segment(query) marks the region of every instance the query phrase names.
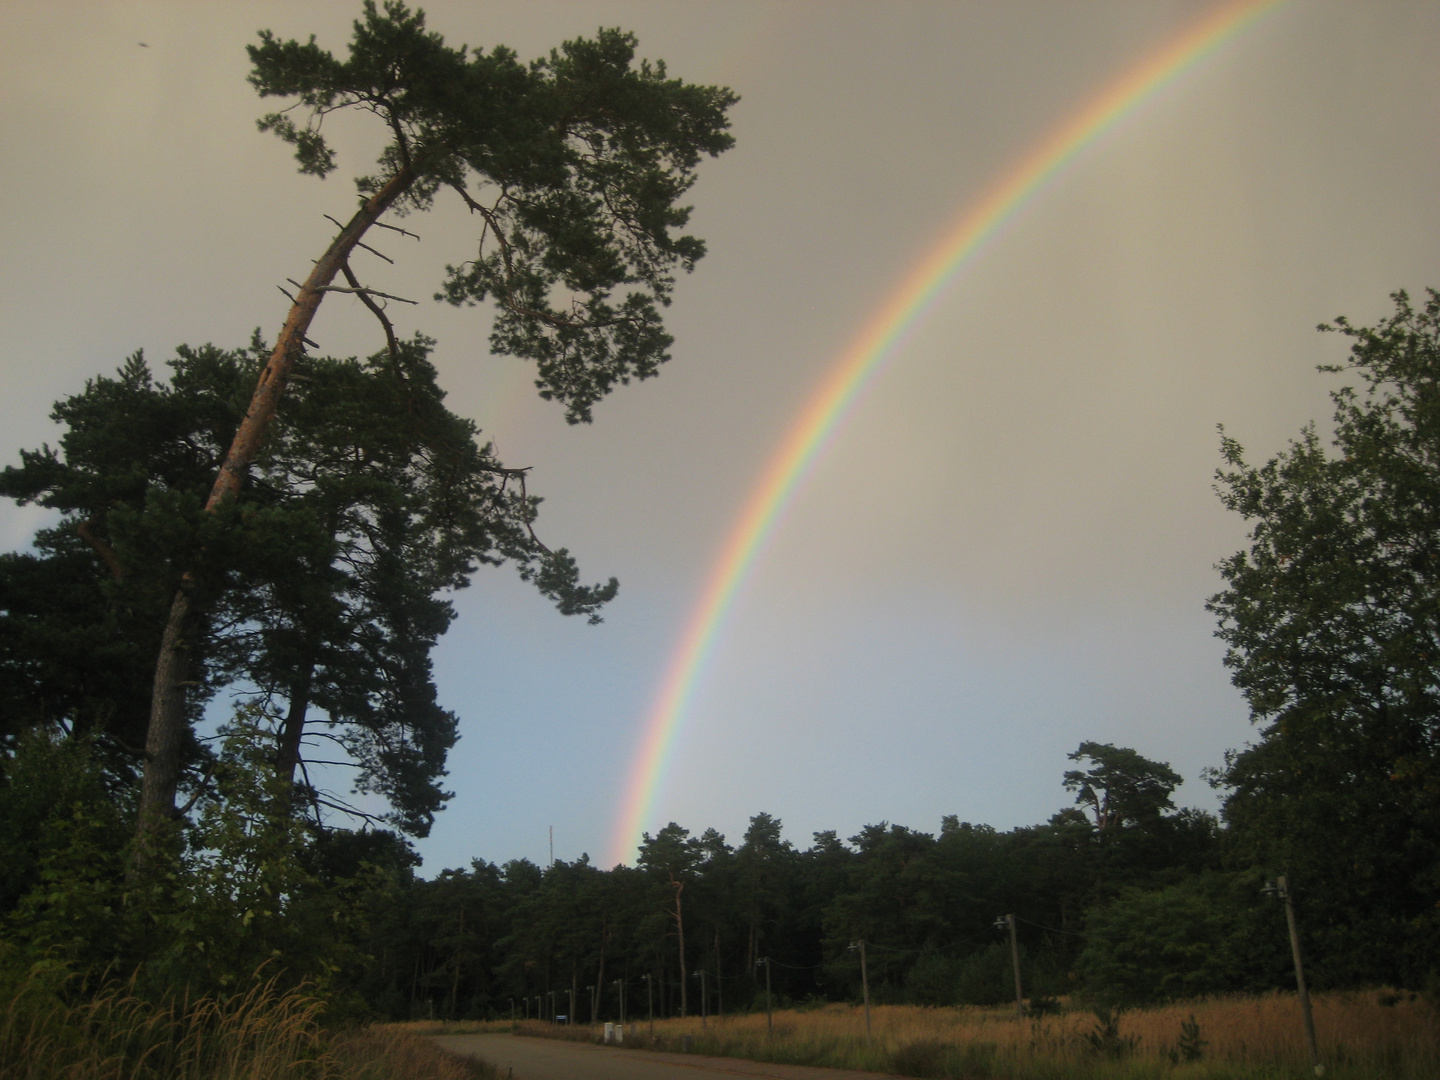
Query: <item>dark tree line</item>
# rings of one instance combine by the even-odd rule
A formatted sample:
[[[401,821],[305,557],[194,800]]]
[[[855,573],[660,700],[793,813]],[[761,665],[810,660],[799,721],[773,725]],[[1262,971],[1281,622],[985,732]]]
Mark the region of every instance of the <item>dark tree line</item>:
[[[780,1002],[860,999],[860,966],[852,944],[865,940],[872,1001],[995,1004],[1014,996],[1008,941],[993,926],[998,915],[1015,914],[1028,994],[1032,999],[1078,991],[1124,1002],[1283,984],[1287,973],[1283,934],[1253,882],[1225,872],[1225,842],[1213,816],[1170,805],[1178,775],[1126,748],[1087,742],[1073,757],[1088,768],[1072,772],[1082,806],[1109,799],[1110,812],[1096,817],[1071,807],[1044,824],[1004,832],[946,817],[937,835],[883,822],[846,840],[822,831],[805,850],[783,838],[779,819],[758,813],[735,846],[712,829],[696,836],[674,822],[644,839],[636,865],[600,870],[585,859],[542,868],[526,861],[445,871],[432,881],[405,878],[375,910],[366,997],[389,1016],[454,1016],[567,1014],[573,992],[577,1022],[619,1018],[621,983],[630,1020],[656,1016],[695,1015],[703,1005],[709,1012],[763,1008],[766,959],[773,993]],[[1170,951],[1140,964],[1115,959],[1138,944]],[[1171,979],[1171,960],[1186,949],[1195,954],[1195,968]],[[1204,915],[1164,926],[1166,905]],[[1257,952],[1236,936],[1237,928],[1267,940]],[[1127,922],[1135,909],[1145,912],[1143,934]]]

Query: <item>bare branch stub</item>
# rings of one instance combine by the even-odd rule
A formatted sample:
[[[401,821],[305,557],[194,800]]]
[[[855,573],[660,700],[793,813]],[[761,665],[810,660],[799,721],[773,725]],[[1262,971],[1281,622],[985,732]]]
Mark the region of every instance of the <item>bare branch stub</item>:
[[[418,242],[421,238],[417,235],[403,228],[383,222],[377,221],[373,223],[376,227],[387,229],[413,238]]]
[[[372,296],[418,306],[419,302],[370,288],[357,287],[324,286],[316,289],[317,292],[328,292],[354,294],[364,297]]]
[[[329,285],[315,287],[313,291],[318,293],[331,292],[357,294],[374,296],[418,306],[419,302],[361,286],[346,270],[347,279],[352,282],[352,287],[345,287]],[[301,284],[287,277],[288,282],[298,288],[305,288]],[[346,268],[343,262],[340,267]]]
[[[340,263],[340,270],[354,292],[380,322],[386,335],[387,345],[392,361],[399,367],[399,348],[393,326],[384,311],[360,285],[358,280],[348,265],[348,261]]]
[[[362,242],[357,241],[356,246],[361,248],[375,255],[393,266],[395,261],[372,247]]]
[[[355,246],[359,247],[375,255],[390,264],[394,265],[394,260],[370,246],[362,242],[357,241]],[[336,225],[343,228],[343,224],[330,215],[326,214],[323,216]]]

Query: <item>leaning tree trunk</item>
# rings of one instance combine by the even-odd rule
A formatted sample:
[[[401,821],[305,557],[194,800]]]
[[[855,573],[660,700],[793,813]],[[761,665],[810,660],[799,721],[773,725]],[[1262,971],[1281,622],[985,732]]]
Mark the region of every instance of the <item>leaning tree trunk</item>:
[[[296,359],[302,353],[307,331],[332,281],[367,230],[409,189],[417,175],[408,164],[367,200],[333,240],[295,296],[290,312],[259,379],[249,406],[220,470],[206,505],[207,513],[238,493],[260,448]],[[174,598],[156,662],[136,836],[142,841],[156,837],[175,814],[174,802],[181,771],[181,755],[187,726],[186,689],[192,678],[193,655],[190,648],[200,620],[194,596],[195,571],[186,571]]]

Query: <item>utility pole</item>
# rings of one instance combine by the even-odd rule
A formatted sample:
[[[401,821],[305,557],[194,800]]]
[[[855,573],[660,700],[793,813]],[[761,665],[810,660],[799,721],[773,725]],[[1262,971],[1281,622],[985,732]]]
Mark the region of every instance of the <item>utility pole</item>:
[[[622,1026],[626,1023],[625,1004],[625,984],[623,979],[616,979],[614,984],[618,987],[618,992],[620,1008],[620,1022]]]
[[[767,1040],[773,1033],[773,1017],[771,993],[771,963],[769,957],[762,957],[757,960],[757,966],[764,965],[766,976],[767,1035]]]
[[[590,1008],[591,1024],[595,1023],[596,1015],[596,987],[593,985],[587,985],[587,990],[590,996]]]
[[[653,1044],[654,1036],[653,984],[652,976],[648,973],[640,976],[647,986],[647,1007],[649,1022],[649,1035]]]
[[[1025,1015],[1025,1008],[1021,983],[1020,965],[1014,913],[998,917],[994,925],[995,929],[1004,929],[1008,927],[1010,940],[1018,1016],[1023,1019]]]
[[[575,990],[573,986],[567,990],[569,1005],[567,1012],[567,1026],[573,1026]]]
[[[1324,1075],[1324,1067],[1320,1062],[1311,1006],[1304,974],[1296,921],[1290,893],[1285,875],[1280,875],[1272,882],[1268,882],[1261,892],[1283,901],[1285,910],[1300,1003],[1307,1042],[1312,1068],[1317,1078]]]
[[[860,959],[862,979],[862,990],[866,1027],[867,1044],[872,1043],[870,1006],[868,992],[868,975],[864,940],[860,939],[849,946],[850,950],[858,950]]]

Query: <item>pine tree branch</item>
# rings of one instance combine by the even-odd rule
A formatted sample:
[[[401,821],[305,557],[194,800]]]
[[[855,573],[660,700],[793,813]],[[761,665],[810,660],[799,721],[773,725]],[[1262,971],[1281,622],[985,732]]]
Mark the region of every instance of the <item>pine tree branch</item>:
[[[76,526],[76,530],[79,536],[98,554],[109,570],[113,579],[117,582],[123,581],[125,576],[124,569],[111,547],[102,539],[94,534],[92,527],[95,523],[91,521],[81,521]]]

